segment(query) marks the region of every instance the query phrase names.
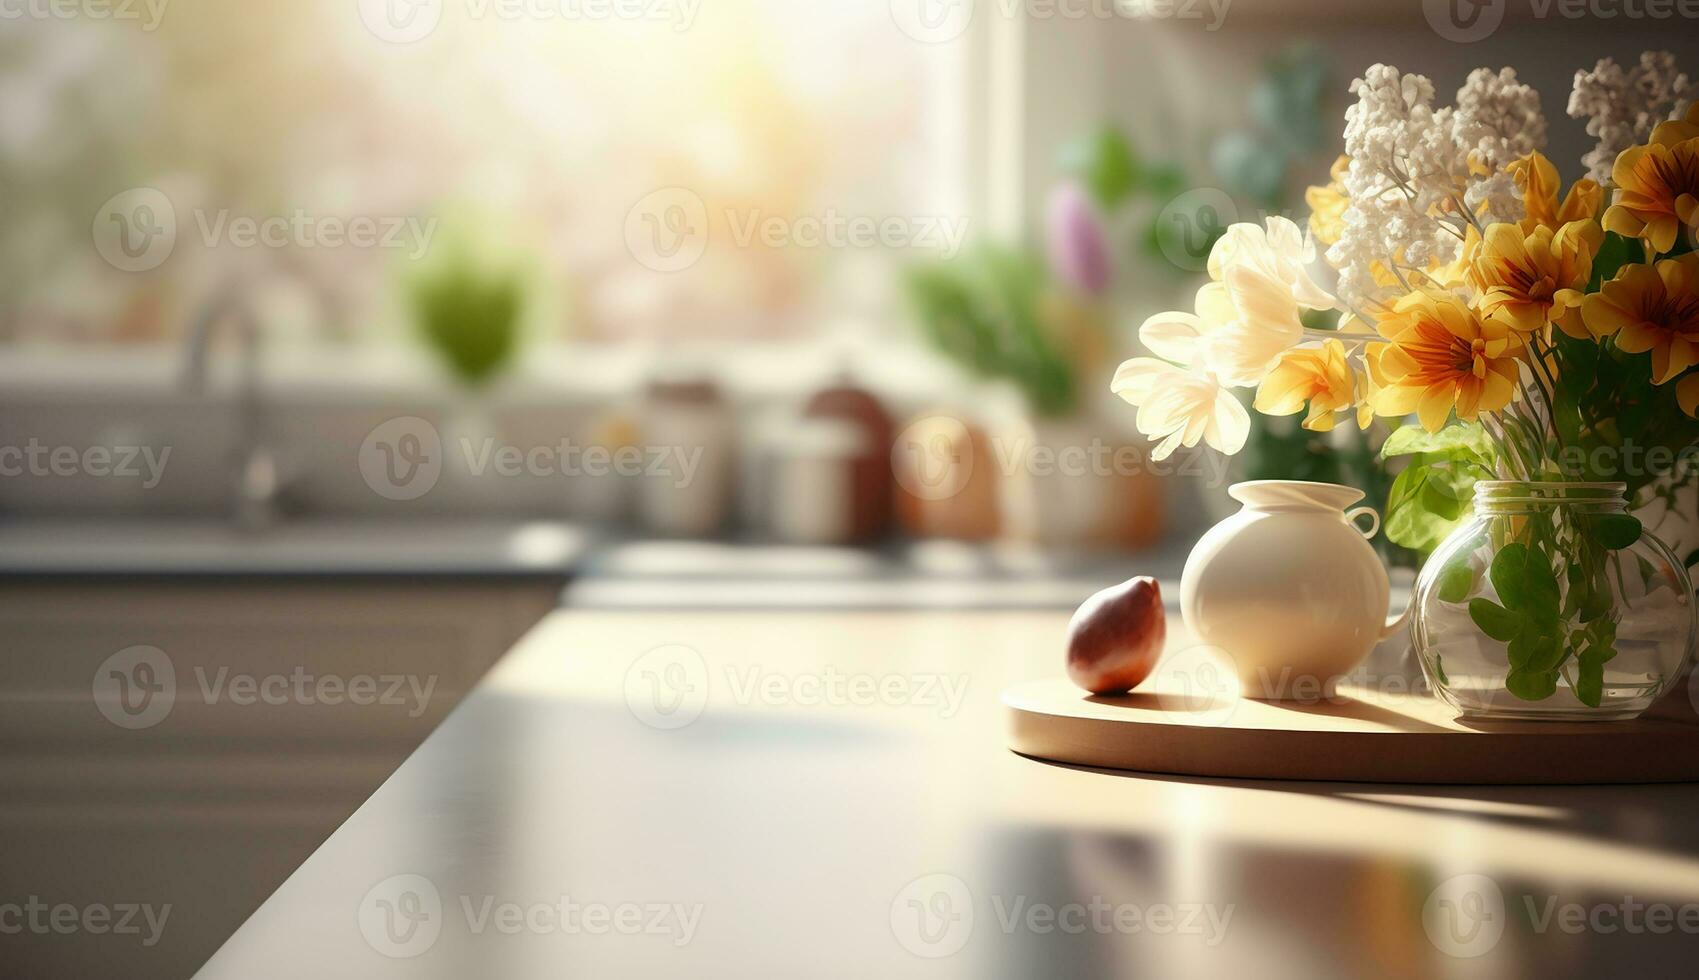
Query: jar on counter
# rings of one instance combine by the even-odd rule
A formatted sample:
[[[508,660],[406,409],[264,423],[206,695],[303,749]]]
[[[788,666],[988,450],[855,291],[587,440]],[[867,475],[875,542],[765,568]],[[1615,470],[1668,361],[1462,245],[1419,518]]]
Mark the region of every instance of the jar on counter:
[[[861,539],[863,514],[858,512],[859,468],[867,449],[864,433],[853,423],[835,419],[788,418],[768,429],[763,440],[764,472],[769,483],[764,492],[766,530],[777,540],[794,544],[825,545],[849,544]]]
[[[895,436],[893,421],[875,395],[855,385],[846,376],[812,396],[803,411],[806,418],[835,421],[844,425],[859,445],[850,461],[851,471],[850,528],[847,540],[866,542],[882,537],[890,528],[893,508],[890,451]]]
[[[736,434],[736,416],[717,385],[709,379],[657,381],[649,386],[639,415],[645,460],[644,473],[638,478],[637,507],[640,525],[655,534],[683,537],[710,537],[723,532],[731,512]]]

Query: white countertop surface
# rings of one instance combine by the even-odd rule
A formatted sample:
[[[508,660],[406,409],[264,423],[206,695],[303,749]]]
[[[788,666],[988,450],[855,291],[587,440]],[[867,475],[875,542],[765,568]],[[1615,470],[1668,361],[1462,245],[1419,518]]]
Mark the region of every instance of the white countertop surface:
[[[538,625],[376,793],[252,916],[199,973],[206,978],[562,977],[1012,977],[1093,975],[1216,978],[1689,976],[1699,934],[1560,927],[1544,910],[1667,907],[1699,927],[1699,785],[1487,788],[1203,780],[1091,771],[1031,761],[1004,748],[999,694],[1008,684],[1056,673],[1067,611],[561,611]],[[1459,958],[1433,938],[1444,916],[1468,913],[1502,934]],[[1063,930],[1047,914],[1112,910]],[[634,907],[644,910],[621,929],[600,918]],[[1484,879],[1501,904],[1473,902]]]

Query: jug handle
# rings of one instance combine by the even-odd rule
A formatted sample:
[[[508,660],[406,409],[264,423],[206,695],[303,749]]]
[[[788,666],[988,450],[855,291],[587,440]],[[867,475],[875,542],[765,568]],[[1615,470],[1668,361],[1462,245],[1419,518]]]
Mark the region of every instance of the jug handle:
[[[1352,524],[1365,539],[1372,539],[1381,528],[1381,519],[1377,511],[1372,507],[1362,506],[1347,512],[1345,516],[1348,522]],[[1379,638],[1385,640],[1406,629],[1416,606],[1413,599],[1398,617],[1389,617]],[[1371,522],[1366,529],[1358,523],[1358,519],[1364,516],[1371,518]]]

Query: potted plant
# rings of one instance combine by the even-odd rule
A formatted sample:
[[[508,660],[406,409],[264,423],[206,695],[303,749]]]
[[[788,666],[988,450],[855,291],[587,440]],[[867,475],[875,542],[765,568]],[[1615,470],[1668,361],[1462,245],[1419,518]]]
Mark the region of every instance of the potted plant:
[[[1107,333],[1102,306],[1057,283],[1041,257],[1021,249],[985,246],[965,257],[910,269],[906,282],[909,299],[932,345],[974,375],[1010,385],[1021,394],[1025,410],[1019,418],[995,420],[994,434],[974,442],[984,448],[969,465],[996,471],[1001,529],[1010,536],[1071,548],[1145,544],[1157,535],[1160,523],[1160,497],[1143,472],[1113,465],[1117,438],[1084,397],[1080,379],[1107,367]],[[975,485],[970,473],[957,480],[965,488]]]

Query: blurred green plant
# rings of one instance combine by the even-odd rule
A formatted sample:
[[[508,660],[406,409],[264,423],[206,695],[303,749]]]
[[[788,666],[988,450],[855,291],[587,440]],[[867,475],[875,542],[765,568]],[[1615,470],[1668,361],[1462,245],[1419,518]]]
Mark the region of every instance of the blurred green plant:
[[[1061,153],[1061,167],[1064,173],[1081,181],[1091,192],[1097,203],[1107,211],[1112,211],[1140,197],[1163,199],[1185,189],[1185,177],[1180,168],[1173,163],[1149,161],[1140,156],[1127,136],[1117,127],[1106,124],[1093,133],[1065,146]]]
[[[1024,249],[982,245],[958,258],[910,267],[904,275],[904,291],[928,339],[937,350],[977,376],[1009,380],[1023,392],[1032,410],[1042,417],[1070,415],[1078,405],[1078,379],[1073,367],[1045,325],[1044,299],[1050,286],[1044,260]]]
[[[1213,144],[1210,155],[1212,167],[1229,191],[1272,211],[1286,207],[1290,177],[1295,165],[1321,151],[1328,128],[1323,109],[1331,71],[1323,54],[1312,45],[1302,44],[1291,47],[1266,61],[1263,74],[1251,91],[1249,102],[1251,126],[1222,133]]]
[[[452,247],[447,257],[414,277],[408,287],[410,303],[426,342],[468,388],[483,386],[511,361],[518,347],[525,288],[520,272],[478,261],[467,247]]]
[[[1163,235],[1175,235],[1173,228],[1164,228],[1159,212],[1162,204],[1187,190],[1187,179],[1182,169],[1175,163],[1148,160],[1140,154],[1128,136],[1118,127],[1106,124],[1090,134],[1064,147],[1060,156],[1062,173],[1082,184],[1105,215],[1147,203],[1149,213],[1142,223],[1135,242],[1149,259],[1162,260],[1175,247],[1173,242],[1164,242]],[[1211,229],[1211,242],[1224,230],[1224,226]]]

